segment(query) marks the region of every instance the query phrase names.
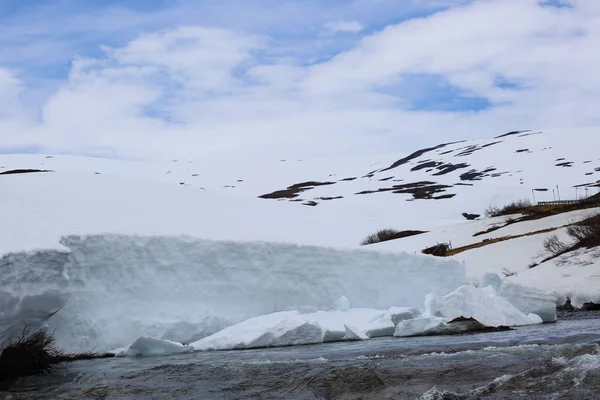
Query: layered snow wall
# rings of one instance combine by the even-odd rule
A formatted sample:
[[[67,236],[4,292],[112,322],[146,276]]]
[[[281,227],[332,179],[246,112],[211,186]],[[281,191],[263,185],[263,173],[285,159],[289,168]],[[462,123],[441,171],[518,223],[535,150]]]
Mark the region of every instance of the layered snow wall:
[[[333,309],[332,304],[342,296],[346,296],[352,306],[386,310],[392,306],[421,307],[428,292],[442,296],[467,283],[463,266],[454,261],[414,255],[353,250],[345,251],[319,247],[266,243],[246,243],[202,240],[185,237],[143,237],[115,235],[65,236],[61,242],[70,252],[43,251],[5,255],[0,261],[0,291],[19,297],[57,290],[69,297],[66,305],[48,321],[49,328],[54,331],[59,346],[65,350],[112,349],[126,345],[143,336],[186,342],[197,340],[251,317],[287,310],[312,311]],[[40,309],[37,313],[44,316],[53,311]]]

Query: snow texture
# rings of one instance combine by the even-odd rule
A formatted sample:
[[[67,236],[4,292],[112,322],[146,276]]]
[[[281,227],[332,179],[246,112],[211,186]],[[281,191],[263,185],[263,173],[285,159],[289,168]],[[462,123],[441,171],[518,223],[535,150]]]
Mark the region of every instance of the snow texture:
[[[336,299],[346,295],[353,307],[383,310],[399,305],[420,307],[428,293],[447,294],[466,282],[463,266],[454,261],[404,254],[383,253],[361,250],[346,251],[317,247],[269,243],[247,243],[203,240],[186,237],[147,237],[114,235],[67,236],[60,241],[68,251],[47,250],[35,252],[11,254],[0,259],[2,270],[0,285],[3,291],[19,297],[57,290],[70,297],[68,303],[48,322],[60,348],[68,351],[105,350],[122,347],[143,336],[188,342],[201,339],[199,332],[209,335],[223,328],[250,318],[278,311],[299,310],[305,312],[328,310]],[[384,313],[370,311],[358,324],[344,318],[324,325],[333,337],[343,337],[345,333],[344,323],[348,323],[368,333],[381,328],[381,324],[370,326],[368,322]],[[176,331],[181,326],[189,335]]]

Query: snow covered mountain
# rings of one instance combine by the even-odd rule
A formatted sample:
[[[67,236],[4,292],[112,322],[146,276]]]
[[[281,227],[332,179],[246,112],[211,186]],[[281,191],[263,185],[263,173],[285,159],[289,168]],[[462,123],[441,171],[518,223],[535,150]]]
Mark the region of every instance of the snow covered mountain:
[[[27,234],[30,239],[24,240],[14,231],[2,240],[0,251],[23,248],[42,232],[45,238],[55,230],[54,243],[57,234],[113,231],[133,233],[180,233],[217,239],[262,240],[332,246],[355,247],[368,233],[388,227],[404,230],[428,230],[462,221],[464,212],[482,214],[487,207],[523,198],[539,201],[576,198],[598,192],[600,179],[600,129],[592,129],[510,132],[488,140],[456,141],[396,156],[382,155],[380,159],[290,160],[261,160],[249,166],[225,159],[219,164],[198,160],[174,160],[167,162],[146,162],[57,155],[0,155],[0,188],[5,203],[2,218],[14,225],[31,227]],[[32,174],[9,174],[16,169],[48,170],[52,172]]]
[[[174,338],[173,329],[198,331],[222,328],[225,313],[230,324],[247,317],[305,304],[320,308],[341,296],[349,296],[352,304],[380,308],[421,304],[424,296],[438,288],[442,296],[467,279],[478,282],[487,271],[505,274],[507,280],[573,298],[576,304],[600,298],[600,265],[596,248],[544,262],[543,240],[554,234],[565,237],[565,226],[590,210],[579,210],[518,223],[507,223],[507,217],[487,218],[467,222],[461,213],[483,214],[485,209],[523,198],[538,201],[579,198],[597,193],[600,188],[600,128],[575,130],[515,131],[486,140],[446,143],[400,155],[381,155],[377,158],[321,160],[260,160],[248,166],[228,159],[218,163],[202,160],[138,161],[59,155],[0,155],[0,265],[2,286],[18,296],[46,289],[65,289],[72,297],[65,311],[56,315],[57,324],[69,309],[69,323],[62,324],[63,343],[73,343],[76,334],[78,350],[98,344],[127,343],[143,333]],[[422,231],[426,233],[369,246],[367,253],[355,251],[363,237],[382,228]],[[420,255],[423,248],[447,241],[460,251],[445,258]],[[526,305],[548,300],[536,294],[511,291],[504,294]],[[408,290],[418,280],[420,288],[397,305],[398,293]],[[277,271],[294,280],[279,288]],[[159,293],[162,300],[148,309],[148,301]],[[252,287],[243,286],[251,279],[258,279]],[[396,272],[395,265],[406,266]]]

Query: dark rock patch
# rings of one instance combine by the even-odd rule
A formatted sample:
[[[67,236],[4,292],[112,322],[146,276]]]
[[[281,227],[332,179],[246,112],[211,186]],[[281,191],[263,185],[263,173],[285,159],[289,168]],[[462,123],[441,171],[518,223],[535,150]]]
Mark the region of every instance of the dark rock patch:
[[[446,189],[453,187],[451,186],[440,184],[434,184],[430,185],[419,186],[401,189],[392,191],[396,194],[412,194],[414,199],[435,199],[432,195],[445,192],[445,188]],[[438,196],[436,199],[441,199],[442,197]],[[450,196],[454,198],[454,195]],[[449,198],[448,196],[444,198]]]
[[[455,183],[454,186],[474,186],[474,185],[469,183],[459,182],[460,183]]]
[[[333,197],[322,197],[316,198],[319,200],[327,201],[339,199],[343,199],[343,196],[337,196]]]
[[[540,192],[546,192],[550,190],[547,188],[536,188],[532,190]]]
[[[318,205],[320,203],[318,203],[314,201],[307,201],[309,202],[301,203],[306,206],[311,206],[313,207]]]
[[[479,148],[485,148],[493,146],[497,144],[502,143],[502,141],[494,141],[496,142],[491,142],[483,145]]]
[[[593,172],[589,172],[585,174],[586,176],[593,175]]]
[[[290,199],[298,197],[299,193],[312,189],[317,186],[333,185],[336,182],[323,182],[309,181],[307,182],[299,183],[288,187],[287,189],[276,191],[271,193],[258,196],[259,198],[268,199],[279,199],[286,198]]]
[[[524,137],[534,135],[538,135],[543,133],[541,132],[529,132],[531,133],[526,133],[518,135],[518,137]]]
[[[411,171],[416,171],[429,168],[434,168],[444,164],[442,162],[432,161],[426,161],[428,162],[424,162],[420,163],[411,169]]]
[[[443,194],[445,195],[435,196],[430,199],[437,200],[450,199],[456,196],[456,194]]]
[[[381,181],[381,182],[390,180],[394,178],[393,176],[391,176],[389,177],[384,178],[378,180]]]
[[[565,160],[565,158],[564,158],[559,158],[554,161],[558,161],[556,162],[561,161]]]
[[[351,177],[347,178],[341,179],[341,181],[353,181],[357,179],[356,177]]]
[[[450,151],[446,151],[438,154],[443,155],[449,154],[455,151],[453,150],[448,150]]]
[[[396,161],[390,166],[380,171],[380,172],[384,172],[398,167],[407,163],[412,160],[422,156],[422,155],[432,151],[440,149],[452,144],[461,143],[459,142],[451,142],[449,143],[441,144],[434,147],[427,148],[419,150],[413,153],[408,156]]]
[[[30,169],[14,169],[16,170],[11,170],[5,171],[0,173],[0,175],[23,174],[29,173],[48,172],[55,172],[51,170]]]
[[[454,156],[456,157],[462,157],[471,155],[476,151],[480,149],[480,147],[476,145],[471,145],[464,148],[464,150],[459,153]]]
[[[600,311],[600,304],[597,304],[593,302],[587,302],[583,304],[581,308],[581,311]]]
[[[516,153],[530,153],[530,150],[528,149],[519,149],[514,152]]]
[[[463,163],[457,164],[453,164],[449,163],[437,167],[435,168],[439,171],[433,174],[434,176],[438,176],[445,175],[456,170],[461,169],[468,168],[470,164]]]
[[[496,171],[496,168],[492,167],[490,167],[482,171],[478,171],[474,169],[460,175],[460,179],[463,181],[478,181],[489,175],[491,172]]]
[[[531,131],[529,130],[522,130],[520,131],[512,131],[498,136],[493,139],[497,139],[506,137],[514,135],[518,135],[522,133],[529,132]]]
[[[470,220],[475,220],[481,216],[480,214],[474,214],[466,213],[462,213],[462,215],[465,219]]]
[[[591,160],[587,160],[582,162],[585,164],[587,164],[593,162]]]
[[[384,188],[380,188],[376,190],[367,190],[356,193],[358,195],[370,194],[380,192],[392,192],[396,194],[412,194],[414,199],[433,199],[433,194],[443,193],[447,188],[451,188],[452,186],[437,184],[435,182],[427,181],[421,181],[404,184],[394,185],[392,187]]]
[[[573,166],[573,162],[562,162],[557,164],[556,165],[556,166],[565,167],[571,167]]]

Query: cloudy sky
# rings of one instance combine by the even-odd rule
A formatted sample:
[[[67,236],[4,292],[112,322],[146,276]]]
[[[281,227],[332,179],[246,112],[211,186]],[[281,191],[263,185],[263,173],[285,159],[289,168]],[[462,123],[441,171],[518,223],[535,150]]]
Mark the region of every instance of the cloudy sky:
[[[0,152],[68,153],[133,158],[210,157],[274,157],[349,156],[367,153],[411,151],[420,146],[461,139],[491,137],[511,130],[600,125],[600,0],[543,1],[539,0],[33,0],[0,0]]]

